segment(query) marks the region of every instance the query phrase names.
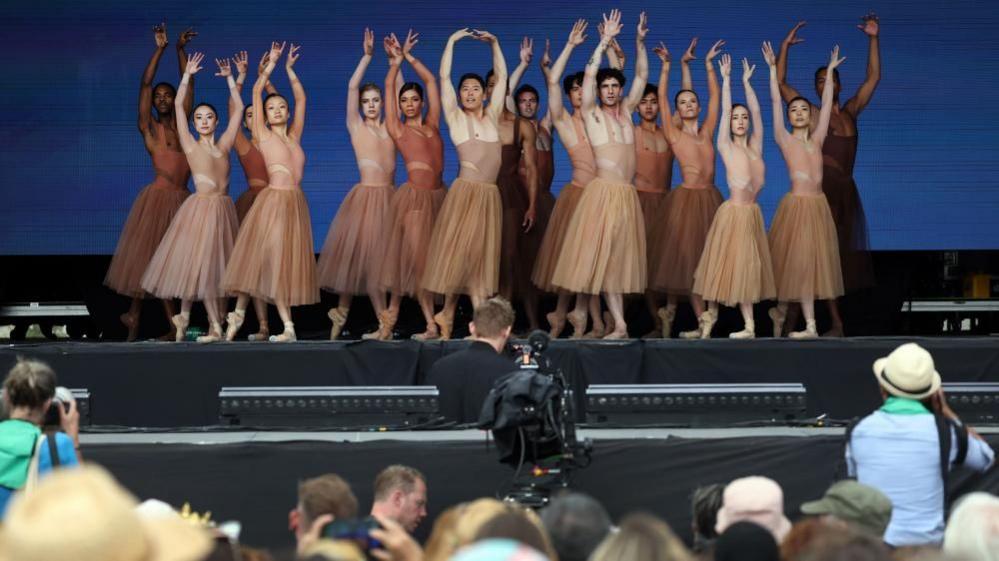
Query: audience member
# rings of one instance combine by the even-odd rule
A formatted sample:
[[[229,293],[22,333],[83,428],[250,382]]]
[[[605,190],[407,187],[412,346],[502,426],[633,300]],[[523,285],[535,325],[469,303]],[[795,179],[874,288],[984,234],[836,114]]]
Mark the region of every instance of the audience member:
[[[777,543],[781,542],[792,526],[783,513],[783,491],[779,484],[769,478],[758,476],[751,476],[734,480],[727,485],[723,493],[722,506],[717,515],[716,531],[720,536],[730,525],[740,521],[749,521],[754,522],[767,529],[772,533]]]
[[[548,561],[544,555],[528,546],[513,540],[505,539],[487,539],[466,547],[457,552],[450,560],[455,561]]]
[[[374,500],[370,514],[391,519],[398,523],[408,532],[412,533],[426,516],[427,494],[426,480],[422,473],[411,467],[400,465],[392,465],[381,471],[374,480]]]
[[[780,561],[779,550],[772,531],[754,522],[748,521],[738,521],[727,526],[717,539],[714,545],[714,561]]]
[[[296,507],[289,512],[289,529],[295,534],[296,540],[300,547],[303,536],[307,535],[313,527],[322,525],[321,518],[328,522],[333,520],[354,519],[357,515],[358,503],[349,485],[340,476],[330,473],[300,482],[298,489],[298,501]]]
[[[612,533],[600,544],[591,557],[590,561],[692,561],[693,557],[680,539],[676,536],[665,522],[649,514],[638,513],[629,515],[621,522],[618,531]]]
[[[434,521],[431,533],[426,542],[424,553],[426,561],[447,561],[454,553],[458,546],[457,526],[463,512],[468,503],[461,503],[445,509]]]
[[[575,492],[570,492],[554,497],[550,503],[539,513],[560,561],[586,561],[611,530],[612,523],[608,513],[598,501],[586,494]]]
[[[891,561],[892,557],[890,550],[882,540],[868,532],[855,529],[847,525],[841,525],[820,534],[798,558],[802,561]]]
[[[890,499],[877,489],[853,480],[843,480],[835,483],[827,490],[821,499],[804,503],[800,507],[801,513],[819,516],[834,517],[879,537],[883,537],[891,518],[892,506]]]
[[[809,553],[816,539],[833,533],[846,531],[849,527],[848,523],[838,518],[826,516],[809,516],[794,524],[779,546],[780,550],[780,558],[784,561],[801,561],[804,556]]]
[[[943,541],[943,548],[946,553],[956,558],[968,561],[999,561],[999,497],[983,492],[973,492],[958,500],[949,518]]]
[[[846,455],[848,469],[860,482],[878,489],[890,498],[894,509],[883,539],[892,546],[940,544],[944,533],[945,478],[953,465],[963,464],[969,468],[985,472],[994,462],[994,452],[974,430],[962,424],[948,404],[941,388],[941,379],[930,353],[916,344],[908,342],[874,363],[873,370],[885,401],[881,408],[860,420],[848,433]]]
[[[714,543],[718,536],[716,529],[718,512],[722,505],[725,486],[721,484],[711,484],[696,488],[692,494],[691,505],[692,515],[691,528],[693,536],[693,551],[698,554],[705,553],[710,553]],[[705,555],[709,560],[712,555]]]
[[[60,431],[50,435],[43,435],[42,428],[56,393],[57,382],[55,372],[47,365],[39,361],[18,359],[5,378],[3,385],[3,402],[8,419],[0,423],[0,518],[4,513],[13,492],[26,486],[33,486],[40,475],[46,474],[56,466],[72,466],[78,464],[79,436],[79,416],[76,403],[71,395],[61,396],[67,406],[57,405]]]
[[[484,301],[474,312],[473,321],[469,324],[472,342],[468,348],[448,355],[435,362],[427,376],[427,385],[437,385],[440,393],[439,400],[441,416],[459,423],[477,423],[485,399],[497,379],[517,369],[514,359],[506,352],[506,346],[512,330],[515,314],[509,302],[498,296]]]
[[[542,553],[551,561],[559,561],[557,553],[538,515],[533,511],[514,504],[507,504],[505,511],[493,517],[483,524],[472,541],[478,541],[495,538],[504,539],[511,539],[529,546]]]

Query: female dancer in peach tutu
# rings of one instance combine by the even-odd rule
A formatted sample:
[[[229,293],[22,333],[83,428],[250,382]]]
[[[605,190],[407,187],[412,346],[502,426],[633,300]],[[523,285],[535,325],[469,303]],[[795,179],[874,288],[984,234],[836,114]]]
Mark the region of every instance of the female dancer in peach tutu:
[[[319,302],[319,291],[316,281],[311,222],[306,201],[300,185],[304,169],[305,156],[300,143],[305,121],[306,99],[305,91],[292,67],[300,56],[298,46],[291,45],[285,64],[295,101],[294,118],[289,121],[288,102],[279,95],[269,95],[265,103],[262,97],[264,87],[284,50],[285,44],[272,43],[267,64],[253,86],[253,136],[257,141],[268,170],[268,186],[258,196],[241,226],[223,283],[226,290],[239,296],[235,310],[227,315],[226,340],[233,340],[241,327],[250,297],[262,298],[275,304],[283,324],[283,334],[269,337],[271,341],[283,342],[297,340],[290,307]]]
[[[648,65],[644,41],[648,31],[644,11],[640,16],[637,28],[635,79],[628,96],[623,97],[624,75],[617,69],[598,69],[601,59],[611,40],[621,32],[620,11],[612,10],[609,17],[605,15],[600,41],[585,70],[580,111],[594,152],[598,175],[585,188],[568,227],[565,240],[552,279],[553,284],[568,291],[595,295],[603,293],[614,321],[614,330],[604,338],[619,339],[629,336],[623,314],[623,293],[644,293],[647,281],[647,262],[644,218],[636,190],[630,183],[635,171],[634,130],[631,115],[641,99],[647,79]],[[584,313],[577,302],[576,314]],[[598,87],[600,100],[597,105]]]
[[[397,102],[385,103],[386,127],[405,163],[408,179],[396,192],[391,201],[388,238],[381,273],[382,288],[391,291],[389,307],[379,322],[378,339],[391,339],[403,295],[418,299],[426,323],[425,332],[413,336],[418,340],[430,340],[440,337],[435,321],[432,295],[419,285],[426,266],[433,229],[446,195],[442,177],[444,163],[443,142],[439,129],[441,110],[440,92],[434,75],[411,51],[418,42],[418,34],[410,31],[401,47],[394,33],[389,40],[389,68],[384,87],[386,92],[398,92]],[[403,60],[409,62],[425,85],[426,91],[417,82],[407,82],[399,88],[400,70]],[[423,113],[424,104],[428,108],[425,117]],[[400,109],[405,122],[399,120]]]
[[[702,124],[697,123],[701,108],[697,94],[690,90],[682,90],[676,94],[674,102],[680,120],[676,123],[670,110],[668,94],[668,75],[670,64],[670,55],[662,43],[655,51],[662,61],[658,97],[662,117],[664,134],[680,164],[683,183],[671,192],[660,222],[659,239],[655,244],[658,254],[657,269],[653,274],[653,289],[667,293],[667,306],[658,310],[664,339],[670,337],[678,300],[683,296],[688,296],[701,325],[711,317],[700,296],[692,292],[694,273],[700,259],[709,228],[722,198],[714,184],[715,166],[714,133],[718,123],[719,105],[719,88],[712,61],[719,53],[725,41],[716,41],[705,58],[705,67],[708,75],[709,101],[708,112]],[[695,59],[696,37],[690,44],[681,61],[684,66]],[[683,338],[698,338],[702,331],[698,329],[680,333]]]
[[[374,32],[365,28],[362,56],[348,86],[346,122],[360,173],[360,183],[354,185],[342,203],[329,229],[317,266],[320,288],[338,294],[338,305],[327,312],[332,324],[330,339],[337,339],[348,318],[353,296],[367,293],[380,325],[386,322],[386,296],[380,285],[379,270],[385,246],[390,202],[393,194],[396,159],[395,146],[382,117],[383,96],[379,86],[373,83],[361,85],[363,75],[373,56]],[[363,114],[363,120],[358,111],[359,107]]]
[[[765,180],[765,168],[762,156],[763,125],[759,102],[749,81],[755,68],[744,58],[742,79],[748,106],[740,104],[733,106],[731,92],[731,56],[724,54],[719,65],[723,79],[722,94],[722,111],[717,142],[718,150],[725,164],[730,196],[717,211],[708,233],[703,254],[694,275],[693,292],[709,303],[710,318],[702,324],[701,338],[709,338],[717,313],[717,303],[739,307],[744,320],[744,329],[730,334],[730,338],[746,339],[755,337],[753,303],[774,298],[776,294],[772,264],[762,214],[756,200]]]
[[[814,313],[814,299],[835,299],[844,292],[836,229],[826,197],[822,190],[823,161],[822,148],[828,132],[833,100],[833,81],[825,81],[821,108],[814,132],[809,131],[811,106],[807,100],[797,97],[788,103],[787,110],[792,132],[788,133],[785,128],[776,67],[776,58],[769,42],[763,44],[764,57],[770,68],[770,91],[772,99],[775,140],[782,150],[791,178],[791,190],[781,200],[770,229],[769,239],[777,287],[778,306],[768,311],[774,323],[774,337],[780,337],[789,301],[800,302],[806,325],[805,330],[789,333],[791,338],[814,338],[818,336]],[[832,71],[843,62],[837,45],[831,53],[828,70]]]
[[[142,279],[142,289],[161,298],[181,298],[181,313],[171,317],[176,331],[176,341],[182,341],[189,323],[193,300],[203,301],[210,323],[209,334],[198,338],[198,342],[213,342],[222,339],[221,316],[224,307],[222,280],[233,247],[238,225],[235,206],[228,194],[230,164],[229,153],[238,134],[243,105],[227,59],[216,60],[219,70],[218,76],[226,77],[231,97],[228,126],[216,143],[215,134],[218,124],[218,115],[211,105],[203,102],[194,108],[193,121],[200,138],[196,140],[189,131],[184,105],[190,78],[199,71],[204,54],[194,53],[188,62],[175,101],[175,109],[179,142],[186,155],[197,191],[182,204],[152,259]]]
[[[104,284],[116,292],[132,298],[130,310],[119,318],[128,329],[127,341],[133,341],[137,337],[142,300],[145,294],[141,286],[142,277],[178,209],[190,193],[187,186],[189,168],[179,143],[176,123],[173,114],[176,89],[165,81],[152,86],[160,59],[168,43],[165,23],[154,27],[156,49],[141,78],[138,114],[138,127],[151,158],[156,176],[137,196],[121,232]],[[197,34],[189,29],[180,35],[176,45],[179,65],[182,75],[187,63],[187,56],[183,47]],[[172,301],[164,300],[163,305],[169,321],[175,315]],[[190,111],[191,103],[189,99],[185,108]],[[152,115],[152,108],[156,108],[156,116]]]
[[[433,230],[422,286],[428,291],[445,295],[444,309],[434,316],[442,339],[450,338],[458,294],[469,294],[474,307],[497,291],[503,216],[502,204],[496,181],[501,162],[501,142],[499,134],[499,119],[503,111],[507,84],[507,68],[497,38],[489,32],[466,29],[452,33],[443,52],[440,67],[442,109],[460,160],[459,176],[452,184]],[[474,37],[491,45],[497,82],[488,106],[484,106],[485,81],[477,74],[464,74],[459,82],[460,93],[455,91],[450,76],[455,42],[467,37]]]

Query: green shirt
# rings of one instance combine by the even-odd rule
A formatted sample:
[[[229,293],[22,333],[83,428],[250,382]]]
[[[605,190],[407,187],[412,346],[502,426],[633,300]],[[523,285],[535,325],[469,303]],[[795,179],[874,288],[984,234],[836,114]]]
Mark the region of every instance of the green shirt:
[[[12,489],[20,489],[26,481],[31,460],[41,432],[40,428],[34,424],[26,421],[14,419],[0,422],[0,485]]]

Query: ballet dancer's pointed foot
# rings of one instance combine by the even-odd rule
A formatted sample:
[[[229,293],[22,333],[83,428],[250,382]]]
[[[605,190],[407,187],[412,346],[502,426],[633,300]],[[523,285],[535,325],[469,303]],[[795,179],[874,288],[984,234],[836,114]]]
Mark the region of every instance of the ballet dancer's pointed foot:
[[[130,314],[128,313],[120,314],[120,321],[128,330],[126,341],[129,342],[133,342],[137,339],[138,331],[138,319]]]
[[[338,339],[347,320],[347,311],[338,308],[331,308],[328,312],[328,316],[332,323],[330,335],[330,340],[336,340]],[[273,337],[271,339],[273,342]]]
[[[222,338],[222,332],[221,325],[217,323],[213,323],[209,331],[206,335],[200,336],[195,340],[201,344],[219,342]]]
[[[675,308],[667,306],[661,307],[657,310],[657,315],[661,323],[662,334],[662,338],[667,339],[671,338],[673,322],[675,318]]]
[[[441,340],[448,340],[451,338],[453,326],[453,315],[447,317],[443,311],[434,315],[434,321],[438,327]]]
[[[623,329],[615,330],[605,335],[602,339],[605,340],[615,340],[628,339],[628,334],[626,328],[621,328]]]
[[[284,330],[281,334],[270,336],[269,341],[272,342],[293,342],[298,340],[296,334],[293,322],[288,322],[284,324]]]
[[[173,326],[174,335],[174,342],[182,342],[186,333],[187,328],[189,324],[189,318],[184,317],[182,314],[177,314],[171,317],[171,322]]]
[[[755,339],[755,322],[746,322],[743,330],[738,332],[734,332],[729,334],[729,338],[734,339]]]
[[[379,327],[376,331],[362,335],[362,339],[367,340],[379,340],[383,341],[392,340],[393,336],[393,331],[397,318],[397,314],[386,309],[378,315]]]
[[[412,335],[411,339],[418,341],[429,341],[436,340],[440,338],[440,334],[435,323],[430,323],[432,324],[427,324],[426,330],[424,332]]]
[[[546,319],[550,326],[549,336],[552,338],[556,338],[560,337],[562,332],[564,329],[566,321],[566,315],[560,314],[556,311],[546,314]]]
[[[789,337],[793,339],[814,339],[819,337],[817,332],[815,320],[807,320],[805,330],[790,333]]]
[[[238,310],[227,314],[226,319],[227,327],[226,325],[225,339],[228,343],[234,340],[245,319],[245,312]]]
[[[573,328],[573,333],[571,337],[573,339],[579,339],[584,337],[587,324],[587,313],[584,311],[575,311],[575,310],[567,314],[566,318]]]
[[[701,339],[710,339],[713,328],[717,321],[717,315],[709,310],[703,313],[700,321]]]
[[[822,334],[822,337],[830,337],[841,338],[845,336],[843,326],[842,324],[834,324],[831,328]]]
[[[184,332],[180,332],[172,325],[173,321],[171,317],[171,329],[156,339],[159,341],[168,342],[175,342],[182,341],[184,336]]]
[[[617,331],[616,327],[616,323],[612,315],[609,311],[604,311],[602,316],[604,323],[605,329],[605,333],[609,334]]]
[[[779,338],[783,335],[783,330],[786,314],[781,312],[779,308],[773,307],[768,310],[768,315],[771,319],[773,323],[773,334],[774,338]]]
[[[264,342],[269,340],[270,333],[269,328],[267,324],[260,324],[259,328],[257,333],[251,334],[247,336],[247,340],[251,342]]]

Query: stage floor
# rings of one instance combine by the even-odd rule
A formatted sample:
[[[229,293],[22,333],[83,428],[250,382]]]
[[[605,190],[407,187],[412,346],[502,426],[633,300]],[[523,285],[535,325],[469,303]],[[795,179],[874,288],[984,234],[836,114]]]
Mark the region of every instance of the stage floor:
[[[409,341],[388,341],[302,342],[291,344],[245,343],[202,345],[191,343],[52,343],[11,345],[0,348],[0,368],[8,369],[18,355],[44,359],[57,370],[61,385],[90,390],[92,423],[106,429],[140,427],[160,429],[217,426],[219,419],[218,391],[224,386],[337,386],[422,384],[432,364],[442,356],[468,346],[466,341],[420,343]],[[872,362],[902,343],[915,340],[932,352],[945,382],[999,382],[999,340],[992,338],[917,338],[879,337],[797,341],[785,339],[727,340],[699,340],[553,341],[549,351],[553,362],[563,369],[575,389],[591,384],[714,383],[803,383],[808,391],[808,415],[847,419],[870,412],[881,400],[871,369]]]

